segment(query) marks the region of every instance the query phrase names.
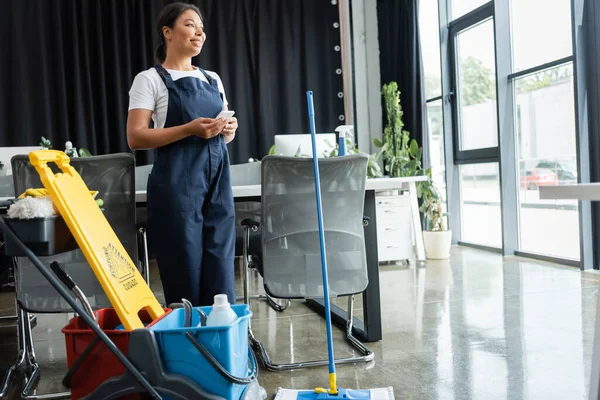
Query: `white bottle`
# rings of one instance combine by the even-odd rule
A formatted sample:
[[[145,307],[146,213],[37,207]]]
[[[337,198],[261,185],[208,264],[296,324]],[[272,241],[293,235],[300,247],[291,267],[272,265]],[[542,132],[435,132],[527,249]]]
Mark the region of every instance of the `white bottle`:
[[[227,326],[231,324],[237,320],[237,315],[231,307],[226,294],[219,294],[214,296],[214,303],[212,309],[207,318],[206,326]]]

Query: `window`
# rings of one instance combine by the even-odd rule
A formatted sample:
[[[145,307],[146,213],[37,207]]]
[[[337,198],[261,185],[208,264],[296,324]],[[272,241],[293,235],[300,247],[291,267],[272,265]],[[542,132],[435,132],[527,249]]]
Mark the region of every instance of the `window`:
[[[513,63],[513,72],[524,70],[572,55],[572,41],[570,15],[571,15],[570,0],[554,0],[550,2],[546,0],[511,0]]]
[[[419,7],[419,20],[424,73],[425,77],[425,92],[427,100],[441,96],[442,92],[439,34],[439,24],[437,0],[421,0]]]
[[[446,194],[445,162],[444,143],[443,118],[442,101],[436,100],[427,104],[427,114],[429,138],[429,153],[432,170],[432,179],[438,189],[440,190],[444,203],[447,201]]]
[[[460,151],[489,148],[498,146],[495,64],[493,20],[489,19],[456,35],[456,68],[458,92],[458,130]]]
[[[582,126],[578,126],[577,109],[584,112],[587,100],[577,103],[576,85],[584,82],[575,77],[572,21],[575,17],[571,8],[582,9],[582,0],[447,0],[420,0],[419,16],[426,88],[429,135],[428,150],[432,164],[453,180],[454,185],[448,183],[449,225],[461,225],[452,234],[461,243],[500,249],[504,252],[544,259],[553,259],[575,265],[577,261],[589,259],[587,254],[581,254],[581,240],[590,240],[586,226],[580,226],[581,218],[590,218],[585,209],[581,210],[577,201],[565,200],[540,200],[539,189],[544,186],[577,183],[580,177],[579,164],[587,169],[588,159],[579,160],[577,136]],[[453,153],[444,154],[443,150],[451,148]],[[434,172],[433,181],[441,182]],[[584,51],[586,46],[576,46]]]
[[[576,133],[575,126],[573,72],[572,63],[567,65],[550,69],[514,80],[516,92],[516,105],[520,111],[516,119],[519,137],[517,150],[519,162],[519,207],[520,249],[526,252],[578,260],[580,256],[579,243],[579,213],[577,200],[540,200],[538,188],[542,186],[577,183]]]
[[[502,228],[499,175],[498,163],[487,163],[483,164],[460,165],[460,177],[461,205],[460,209],[462,226],[461,238],[463,242],[498,248],[502,248]]]
[[[512,74],[509,78],[513,86],[515,112],[514,117],[516,142],[518,210],[518,247],[520,252],[580,261],[580,234],[578,202],[573,200],[539,200],[539,187],[565,184],[578,182],[574,82],[572,58],[571,0],[554,0],[551,7],[543,0],[510,0],[512,53]]]
[[[423,59],[423,66],[425,77],[425,89],[427,101],[426,109],[428,125],[428,145],[430,165],[432,169],[432,179],[441,193],[445,204],[447,195],[446,190],[444,139],[444,122],[442,102],[441,98],[442,90],[439,33],[438,0],[421,0],[419,6],[419,20]]]

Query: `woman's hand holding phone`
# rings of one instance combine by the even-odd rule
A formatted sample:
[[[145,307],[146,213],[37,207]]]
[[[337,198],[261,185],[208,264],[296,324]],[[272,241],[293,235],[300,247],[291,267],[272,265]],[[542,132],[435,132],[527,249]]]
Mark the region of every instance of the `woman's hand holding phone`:
[[[236,113],[234,111],[224,110],[214,119],[210,118],[198,118],[192,121],[187,124],[190,135],[198,136],[207,139],[216,136],[221,133],[225,136],[229,136],[234,135],[238,126],[237,119],[232,116]]]
[[[220,119],[204,118],[197,118],[187,124],[188,132],[192,135],[198,136],[207,139],[211,138],[216,136],[224,130],[227,124],[227,120]]]

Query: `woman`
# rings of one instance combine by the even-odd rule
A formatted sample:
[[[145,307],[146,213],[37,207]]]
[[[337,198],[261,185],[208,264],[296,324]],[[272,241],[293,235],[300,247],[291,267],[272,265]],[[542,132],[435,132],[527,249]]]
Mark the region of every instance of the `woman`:
[[[221,80],[216,73],[202,70],[192,65],[191,58],[199,54],[206,39],[201,14],[197,7],[184,3],[173,3],[164,8],[158,16],[157,29],[161,42],[156,52],[158,64],[136,76],[131,88],[127,130],[128,145],[133,149],[155,148],[155,160],[147,188],[148,233],[149,243],[156,256],[167,305],[187,298],[194,306],[211,305],[215,294],[227,294],[230,303],[235,304],[234,273],[235,220],[227,145],[233,139],[238,125],[235,117],[228,120],[215,119],[221,111],[227,109],[227,102]],[[148,128],[151,117],[154,122],[154,129]]]

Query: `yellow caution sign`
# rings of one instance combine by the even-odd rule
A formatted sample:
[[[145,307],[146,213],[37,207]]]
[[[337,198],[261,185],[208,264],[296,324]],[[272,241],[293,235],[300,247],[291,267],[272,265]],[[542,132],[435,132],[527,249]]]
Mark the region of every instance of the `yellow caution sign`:
[[[70,164],[70,159],[64,152],[53,150],[40,150],[29,153],[30,162],[36,169],[55,206],[65,221],[94,272],[126,330],[136,329],[145,327],[138,316],[139,311],[145,307],[153,320],[163,315],[165,312],[146,283],[98,206],[82,178]],[[55,162],[62,172],[55,175],[48,166],[47,162]]]

